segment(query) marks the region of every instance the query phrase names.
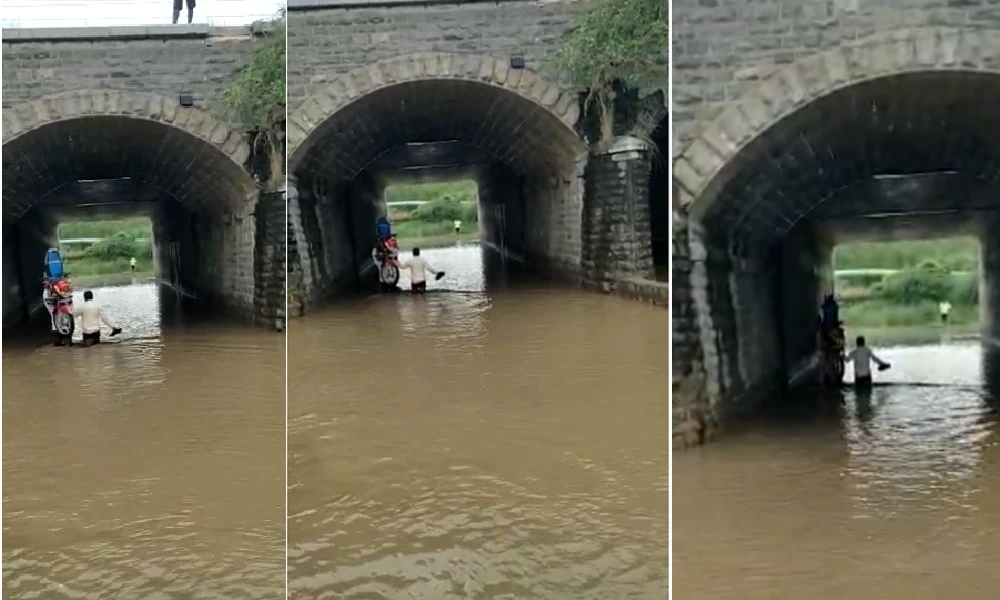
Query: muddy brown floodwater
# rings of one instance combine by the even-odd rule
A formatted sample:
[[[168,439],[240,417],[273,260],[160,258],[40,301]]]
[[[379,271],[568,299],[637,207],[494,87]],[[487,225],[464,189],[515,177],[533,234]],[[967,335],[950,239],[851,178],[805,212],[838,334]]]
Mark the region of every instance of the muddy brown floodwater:
[[[291,323],[289,330],[289,598],[401,598],[663,599],[668,594],[669,318],[666,310],[622,299],[543,285],[504,285],[484,292],[479,249],[467,247],[424,252],[426,259],[449,275],[429,288],[464,291],[369,298],[330,306]]]
[[[795,407],[760,418],[706,446],[674,454],[674,584],[676,596],[685,600],[749,600],[778,598],[924,600],[944,598],[983,600],[996,598],[1000,580],[1000,424],[996,414],[995,385],[985,382],[981,347],[974,343],[943,342],[938,344],[875,350],[894,367],[875,376],[877,382],[895,384],[876,387],[869,396],[853,392],[822,399],[814,393],[792,399]]]
[[[5,340],[3,356],[3,597],[54,599],[278,599],[284,597],[284,424],[284,335],[248,327],[191,322],[165,302],[154,284],[95,289],[108,317],[125,328],[123,334],[109,343],[85,349],[42,346],[49,338]]]

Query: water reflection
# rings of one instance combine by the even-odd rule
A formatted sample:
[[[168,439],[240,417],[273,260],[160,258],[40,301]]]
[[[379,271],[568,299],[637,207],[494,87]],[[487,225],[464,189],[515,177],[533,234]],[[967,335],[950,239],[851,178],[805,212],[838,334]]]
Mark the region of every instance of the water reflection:
[[[340,303],[289,324],[289,586],[291,598],[665,598],[667,594],[669,406],[668,393],[669,314],[655,307],[566,288],[491,278],[490,254],[473,248],[424,251],[429,262],[449,276],[429,286],[453,290],[414,298],[408,294],[372,297]]]
[[[123,326],[123,334],[93,347],[52,347],[44,328],[37,335],[5,336],[3,354],[4,598],[282,598],[284,593],[284,343],[282,336],[250,328],[210,322],[183,307],[183,301],[152,283],[93,289],[110,320]]]
[[[881,384],[865,394],[850,389],[827,398],[811,393],[792,399],[796,410],[751,423],[703,448],[674,455],[675,538],[674,581],[679,597],[698,599],[805,597],[825,599],[849,596],[889,598],[933,598],[949,593],[972,599],[993,597],[1000,578],[993,557],[1000,555],[1000,426],[991,402],[978,343],[888,348],[877,352],[894,366],[875,378]]]

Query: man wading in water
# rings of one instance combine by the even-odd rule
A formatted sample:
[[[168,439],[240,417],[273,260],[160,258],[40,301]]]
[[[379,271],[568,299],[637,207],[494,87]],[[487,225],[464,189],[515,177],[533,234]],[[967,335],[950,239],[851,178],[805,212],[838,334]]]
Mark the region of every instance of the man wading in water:
[[[855,384],[856,388],[861,388],[865,389],[872,387],[871,362],[877,363],[880,371],[890,368],[890,364],[878,358],[866,344],[866,340],[864,336],[858,336],[856,339],[856,348],[847,355],[847,360],[853,362],[854,370]]]
[[[94,296],[92,291],[84,291],[84,303],[82,308],[78,311],[81,321],[81,326],[84,346],[92,346],[100,342],[101,334],[101,323],[112,329],[111,336],[118,335],[122,330],[109,323],[103,314],[98,304],[93,301]]]
[[[188,14],[187,24],[191,24],[193,19],[193,11],[196,5],[196,0],[174,0],[173,9],[173,24],[177,24],[182,7],[182,5],[186,2]]]
[[[424,258],[420,256],[420,248],[413,248],[413,256],[411,260],[404,262],[399,265],[400,269],[410,269],[411,273],[411,291],[416,294],[426,292],[426,271],[436,275],[436,280],[440,279],[444,276],[444,272],[434,270]]]

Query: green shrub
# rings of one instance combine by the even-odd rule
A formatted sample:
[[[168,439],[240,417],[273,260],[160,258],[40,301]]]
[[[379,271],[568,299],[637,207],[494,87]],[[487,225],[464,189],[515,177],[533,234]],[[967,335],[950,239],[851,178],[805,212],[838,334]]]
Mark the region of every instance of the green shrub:
[[[837,287],[845,286],[846,287],[872,287],[882,282],[887,277],[885,273],[863,273],[855,273],[845,274],[839,273],[835,274]]]
[[[462,202],[463,216],[461,220],[468,223],[473,223],[478,222],[478,206],[476,202]]]
[[[82,257],[87,258],[105,260],[123,259],[127,260],[133,257],[140,259],[147,259],[152,257],[152,251],[151,244],[147,241],[139,241],[123,231],[90,246],[82,253]]]
[[[938,301],[951,296],[953,287],[952,279],[948,274],[930,269],[908,269],[886,277],[884,281],[877,286],[879,296],[884,299],[901,304],[908,305],[916,304],[926,301]]]
[[[459,220],[466,222],[475,222],[477,218],[477,208],[474,203],[464,202],[452,196],[444,196],[422,205],[412,213],[413,218],[426,222],[441,222]]]
[[[884,242],[862,242],[839,245],[834,249],[834,263],[837,269],[853,269],[872,268],[903,269],[916,267],[922,260],[929,257],[952,271],[976,271],[979,262],[980,248],[978,240],[971,238],[952,238],[948,239]]]
[[[841,318],[852,331],[869,328],[919,327],[936,325],[940,322],[937,302],[928,301],[907,305],[898,304],[881,300],[871,300],[855,303],[842,307]],[[975,323],[979,320],[978,307],[966,304],[956,305],[951,314],[950,323],[954,325]]]
[[[967,304],[974,305],[979,303],[979,277],[975,274],[963,273],[952,275],[952,287],[951,292],[948,297],[952,303],[962,305]]]

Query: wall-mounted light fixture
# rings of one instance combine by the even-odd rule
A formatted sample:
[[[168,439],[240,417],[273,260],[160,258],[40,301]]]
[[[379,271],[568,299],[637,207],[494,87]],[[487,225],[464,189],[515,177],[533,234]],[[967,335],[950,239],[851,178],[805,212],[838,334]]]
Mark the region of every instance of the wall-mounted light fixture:
[[[190,107],[194,105],[194,99],[192,93],[181,93],[179,96],[179,104],[184,107]]]
[[[523,54],[513,54],[510,58],[510,64],[511,68],[516,69],[521,69],[525,68],[525,60]]]

